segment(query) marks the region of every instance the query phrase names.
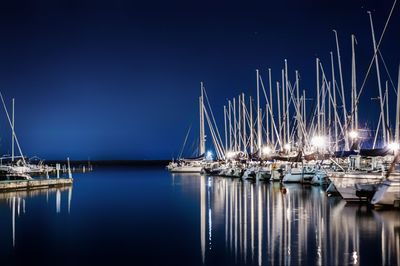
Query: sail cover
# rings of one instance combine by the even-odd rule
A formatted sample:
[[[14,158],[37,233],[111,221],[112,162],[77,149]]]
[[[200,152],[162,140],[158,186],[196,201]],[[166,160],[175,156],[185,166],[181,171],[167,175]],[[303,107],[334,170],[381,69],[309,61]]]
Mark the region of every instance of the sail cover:
[[[179,159],[182,161],[200,161],[204,159],[205,156],[204,152],[203,154],[196,157],[186,158]]]

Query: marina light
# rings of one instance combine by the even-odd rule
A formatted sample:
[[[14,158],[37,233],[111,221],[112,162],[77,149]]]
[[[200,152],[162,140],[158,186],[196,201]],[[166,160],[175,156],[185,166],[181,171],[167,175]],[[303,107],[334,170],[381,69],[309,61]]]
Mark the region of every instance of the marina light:
[[[232,151],[228,151],[226,154],[226,157],[229,159],[233,158],[234,156],[235,158],[236,153]]]
[[[324,147],[326,143],[325,137],[321,136],[314,136],[311,141],[311,144],[316,147]]]
[[[267,154],[270,154],[272,150],[271,149],[270,147],[266,146],[265,147],[264,146],[262,150],[263,154],[269,155]]]
[[[398,151],[400,148],[400,144],[395,142],[390,143],[388,144],[388,148],[393,151]]]
[[[206,155],[206,159],[209,160],[213,160],[213,155],[212,151],[207,151]]]
[[[291,147],[290,143],[288,143],[284,145],[284,149],[287,151],[288,151],[292,148]]]
[[[358,138],[358,132],[356,131],[351,131],[349,134],[350,138],[353,139],[354,139]]]

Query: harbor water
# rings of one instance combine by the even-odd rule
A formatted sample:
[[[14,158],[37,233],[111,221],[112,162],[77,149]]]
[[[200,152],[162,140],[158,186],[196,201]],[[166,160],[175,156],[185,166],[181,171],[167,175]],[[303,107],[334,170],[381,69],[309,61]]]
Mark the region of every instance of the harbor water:
[[[400,265],[400,210],[374,210],[365,205],[347,205],[340,198],[327,196],[322,188],[295,184],[282,186],[278,183],[244,181],[237,179],[211,177],[195,174],[171,174],[163,168],[131,168],[109,167],[97,168],[92,172],[75,174],[73,187],[0,193],[0,257],[3,265],[310,265]]]

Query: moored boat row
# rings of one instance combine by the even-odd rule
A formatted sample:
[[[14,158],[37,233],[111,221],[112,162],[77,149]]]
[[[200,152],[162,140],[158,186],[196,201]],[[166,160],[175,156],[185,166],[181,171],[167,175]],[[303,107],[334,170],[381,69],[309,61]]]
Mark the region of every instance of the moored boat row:
[[[373,92],[378,93],[379,106],[372,106],[365,100],[364,105],[368,104],[368,111],[374,112],[379,119],[374,128],[360,125],[370,123],[369,116],[359,117],[361,106],[360,97],[366,84],[357,88],[356,53],[356,37],[351,35],[351,78],[350,91],[345,90],[340,52],[338,32],[334,30],[336,53],[329,52],[330,64],[324,65],[321,58],[315,58],[316,82],[316,89],[307,95],[313,95],[313,99],[306,98],[306,90],[300,87],[301,78],[298,69],[291,73],[286,59],[274,79],[271,67],[264,73],[267,77],[263,79],[263,70],[256,69],[255,97],[242,93],[228,100],[223,107],[223,131],[219,130],[203,83],[201,83],[199,102],[199,144],[198,153],[203,157],[194,159],[181,159],[171,162],[168,168],[171,172],[194,172],[210,175],[258,181],[278,181],[284,183],[296,183],[316,185],[328,185],[327,191],[329,195],[338,194],[346,201],[367,201],[375,205],[385,205],[396,206],[400,205],[400,191],[398,161],[397,157],[400,151],[400,67],[399,69],[397,89],[388,74],[385,91],[383,91],[380,79],[378,49],[374,41],[370,68],[375,62],[378,79],[377,89]],[[206,144],[205,123],[207,123],[213,146],[212,153],[216,155],[214,160],[204,157],[206,153]],[[367,13],[370,20],[372,38],[375,39],[371,13]],[[396,109],[390,106],[389,99],[396,99]],[[393,89],[389,91],[389,78]],[[371,74],[369,70],[364,80]],[[394,110],[394,115],[389,114]]]

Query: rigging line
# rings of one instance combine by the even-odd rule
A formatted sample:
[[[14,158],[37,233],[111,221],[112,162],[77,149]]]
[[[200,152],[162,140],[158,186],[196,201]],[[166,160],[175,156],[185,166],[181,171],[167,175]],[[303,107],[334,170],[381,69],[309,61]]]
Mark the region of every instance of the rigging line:
[[[356,99],[356,104],[358,104],[361,93],[362,93],[366,83],[366,81],[368,77],[372,67],[376,54],[379,49],[380,45],[385,33],[389,22],[395,7],[397,3],[397,0],[394,0],[392,7],[386,22],[382,33],[376,48],[376,51],[374,51],[374,54],[369,65],[367,72],[365,76],[361,87],[358,95]]]
[[[279,133],[278,133],[276,124],[272,116],[272,111],[271,106],[268,99],[265,88],[263,82],[262,78],[263,77],[259,76],[260,79],[260,83],[263,89],[264,94],[266,101],[266,102],[268,105],[268,112],[271,116],[271,118],[272,120],[275,133],[279,135]]]
[[[295,99],[294,90],[297,85],[298,87],[297,80],[294,85],[292,87],[289,81],[289,89],[291,101],[292,102],[296,112],[296,116],[293,116],[293,120],[292,124],[293,128],[295,123],[297,120],[297,125],[303,133],[305,136],[305,138],[309,138],[307,136],[306,128],[304,127],[304,123],[300,117],[299,115],[300,111],[297,105],[296,103],[295,105]],[[294,136],[294,130],[292,127],[291,137]],[[297,128],[296,129],[297,131]]]
[[[221,148],[219,142],[218,144],[218,139],[217,139],[209,116],[207,110],[205,110],[205,113],[208,125],[209,125],[210,132],[212,137],[212,142],[213,140],[215,150],[217,154],[217,157],[220,159],[224,157],[223,155],[224,153],[223,149]]]
[[[14,126],[11,121],[7,108],[5,104],[5,102],[2,94],[0,91],[0,95],[1,99],[4,109],[5,112],[10,126],[12,130],[13,135],[19,151],[22,158],[23,163],[26,164],[26,162],[21,149],[18,139],[15,132]]]
[[[186,135],[184,141],[179,157],[179,160],[182,156],[183,152],[186,145],[187,140],[192,127],[192,125],[191,123],[189,127]]]
[[[394,91],[397,97],[397,91],[391,76],[389,72],[386,64],[382,54],[380,50],[378,51],[380,56],[380,57],[382,61],[387,74],[388,74],[388,76]]]
[[[343,128],[343,126],[341,122],[338,114],[336,108],[334,108],[334,112],[336,117],[337,117],[337,121],[341,130],[341,134],[345,135],[344,130],[348,128]],[[326,86],[328,86],[328,82],[326,78],[325,72],[321,62],[320,63],[320,67],[323,75],[322,80],[323,84],[324,82]],[[328,95],[329,99],[333,105],[333,99],[331,94]]]
[[[203,87],[204,92],[206,97],[208,107],[209,107],[211,113],[211,117],[214,124],[215,129],[217,134],[218,140],[221,144],[222,142],[223,144],[222,139],[220,135],[219,130],[216,123],[212,109],[209,101],[207,93],[205,88]]]

